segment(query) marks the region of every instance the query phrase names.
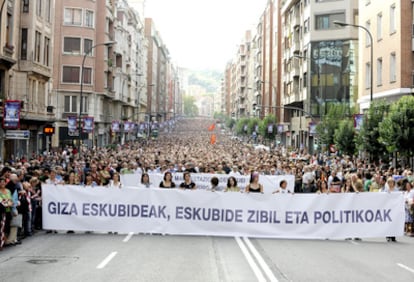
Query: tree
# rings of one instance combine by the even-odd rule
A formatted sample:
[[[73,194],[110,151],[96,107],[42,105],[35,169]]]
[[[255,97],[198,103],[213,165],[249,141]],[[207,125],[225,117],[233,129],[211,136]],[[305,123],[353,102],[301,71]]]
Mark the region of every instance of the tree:
[[[226,120],[225,123],[228,128],[233,129],[234,125],[235,127],[236,122],[233,118],[227,117],[226,116]]]
[[[184,113],[186,116],[190,116],[193,117],[198,115],[198,109],[196,105],[195,104],[195,98],[192,96],[184,96],[183,100],[184,106]]]
[[[271,114],[272,115],[269,115],[264,118],[259,126],[259,131],[262,136],[268,139],[274,139],[277,132],[277,128],[276,123],[277,125],[277,120],[275,116]],[[272,130],[273,131],[269,132],[269,126],[272,125]]]
[[[247,135],[248,133],[247,129],[248,127],[249,119],[247,118],[242,118],[238,120],[236,124],[236,133],[239,135]]]
[[[329,109],[327,114],[323,117],[320,123],[316,126],[316,131],[319,137],[321,143],[327,146],[334,144],[334,137],[335,131],[338,127],[338,121],[350,115],[351,110],[348,105],[344,104],[333,104]]]
[[[343,154],[349,155],[351,156],[355,154],[356,146],[355,139],[354,141],[355,134],[355,130],[354,126],[353,121],[349,119],[344,119],[346,120],[342,120],[339,124],[339,126],[335,131],[334,138],[335,144],[339,151]]]
[[[380,121],[379,132],[380,136],[379,141],[384,144],[389,152],[399,152],[404,159],[411,158],[414,151],[414,96],[404,96],[397,102],[391,105],[389,113],[381,123]]]
[[[359,149],[368,153],[369,153],[371,159],[375,162],[377,162],[381,159],[386,158],[387,153],[387,149],[385,143],[380,140],[380,134],[379,130],[380,126],[380,122],[384,120],[389,110],[389,105],[383,100],[381,101],[374,101],[370,106],[367,112],[364,116],[362,126],[356,140]]]
[[[248,124],[248,134],[250,135],[256,130],[256,126],[260,126],[259,125],[261,121],[260,118],[256,117],[254,118],[250,118]],[[259,133],[257,132],[256,132],[257,134]]]

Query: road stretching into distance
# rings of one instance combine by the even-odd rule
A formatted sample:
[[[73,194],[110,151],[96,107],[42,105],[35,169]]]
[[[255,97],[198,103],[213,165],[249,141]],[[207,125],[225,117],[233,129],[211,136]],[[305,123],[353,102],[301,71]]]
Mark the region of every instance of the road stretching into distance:
[[[231,237],[151,235],[149,234],[116,234],[96,233],[86,234],[82,232],[71,234],[64,233],[50,234],[40,231],[35,236],[25,239],[22,245],[5,248],[0,254],[0,281],[62,282],[69,281],[204,281],[359,281],[369,282],[392,281],[414,281],[414,237],[398,237],[396,243],[386,242],[385,238],[365,239],[361,241],[345,240],[309,240],[263,239]]]

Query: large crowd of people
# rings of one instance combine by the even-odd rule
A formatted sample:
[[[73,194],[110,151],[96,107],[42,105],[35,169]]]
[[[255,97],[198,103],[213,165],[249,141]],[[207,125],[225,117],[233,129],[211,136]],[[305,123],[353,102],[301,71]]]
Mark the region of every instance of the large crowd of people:
[[[12,159],[0,164],[0,250],[5,246],[13,246],[21,243],[24,238],[42,230],[42,215],[41,211],[42,197],[42,183],[92,186],[96,185],[122,189],[120,174],[139,173],[141,184],[149,183],[149,175],[154,172],[164,174],[164,179],[157,187],[168,188],[196,189],[197,185],[191,181],[189,173],[229,174],[226,191],[263,192],[258,175],[294,175],[295,179],[294,193],[346,193],[403,191],[406,203],[405,233],[410,236],[413,231],[413,221],[414,179],[411,168],[377,165],[354,157],[323,154],[309,154],[304,150],[300,151],[278,146],[271,145],[269,150],[261,149],[231,137],[227,130],[220,130],[219,123],[212,132],[208,130],[214,121],[205,119],[182,119],[174,125],[174,129],[162,134],[156,139],[142,139],[122,145],[94,149],[67,147],[26,158]],[[236,175],[251,175],[251,182],[245,187],[237,187]],[[176,172],[183,172],[185,176],[183,183],[174,183],[171,175]],[[275,186],[275,193],[285,192],[286,183],[281,183],[279,188]],[[218,182],[217,177],[212,177],[211,187],[214,192]],[[215,143],[210,142],[212,133],[216,135]]]

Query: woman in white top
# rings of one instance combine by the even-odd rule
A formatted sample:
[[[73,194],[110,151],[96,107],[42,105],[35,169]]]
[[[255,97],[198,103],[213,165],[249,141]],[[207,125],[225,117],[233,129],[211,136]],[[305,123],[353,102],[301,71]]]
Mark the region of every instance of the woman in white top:
[[[115,172],[112,177],[112,178],[109,182],[108,187],[115,188],[121,188],[122,185],[120,181],[120,176],[118,172]]]

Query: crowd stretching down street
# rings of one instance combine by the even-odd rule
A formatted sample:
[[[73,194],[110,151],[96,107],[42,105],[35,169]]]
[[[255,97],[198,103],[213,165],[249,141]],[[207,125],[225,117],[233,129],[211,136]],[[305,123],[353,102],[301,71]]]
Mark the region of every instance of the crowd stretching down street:
[[[414,179],[410,168],[389,166],[385,164],[377,165],[354,157],[331,155],[321,153],[310,155],[305,150],[301,151],[271,145],[269,150],[259,149],[251,144],[232,138],[217,126],[212,131],[208,130],[215,121],[208,119],[180,119],[175,125],[174,129],[163,133],[156,139],[142,139],[123,145],[116,145],[112,147],[91,149],[83,148],[80,155],[77,148],[69,146],[58,150],[19,159],[10,159],[0,165],[0,205],[1,235],[0,250],[7,246],[13,246],[21,243],[23,239],[42,230],[42,184],[62,184],[86,186],[106,186],[110,189],[122,189],[120,175],[130,173],[138,173],[142,176],[136,180],[149,183],[150,174],[156,172],[166,175],[163,181],[150,187],[171,188],[197,188],[196,182],[193,186],[191,181],[173,184],[168,175],[178,172],[222,174],[235,175],[250,175],[252,180],[246,187],[233,186],[234,178],[230,180],[227,191],[254,192],[261,192],[259,175],[294,175],[295,179],[294,193],[348,193],[401,191],[405,196],[406,205],[405,234],[410,237],[413,231],[413,221]],[[217,185],[217,178],[212,177],[212,191]],[[275,183],[274,192],[283,191],[284,185],[278,188]],[[215,144],[211,140],[212,133],[217,136]],[[390,242],[396,238],[388,238]]]

